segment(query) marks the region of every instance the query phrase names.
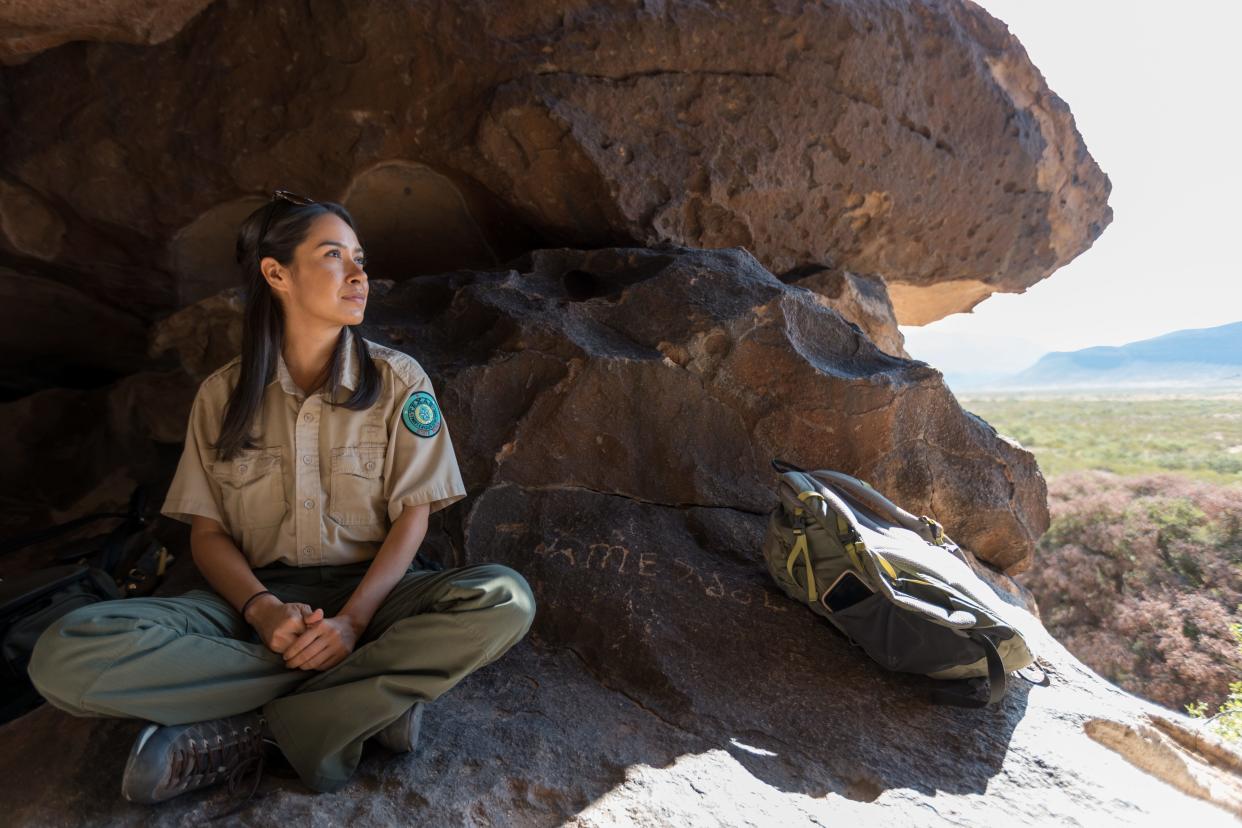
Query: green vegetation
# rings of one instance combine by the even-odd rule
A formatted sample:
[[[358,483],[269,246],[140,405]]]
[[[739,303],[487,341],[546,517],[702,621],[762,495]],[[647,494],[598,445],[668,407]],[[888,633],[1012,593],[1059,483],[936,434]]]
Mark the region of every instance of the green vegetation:
[[[1221,484],[1242,483],[1242,396],[1236,393],[1196,396],[1137,394],[964,394],[957,396],[961,405],[1034,454],[1046,478],[1078,470],[1102,470],[1124,475],[1173,472],[1206,482]]]
[[[1036,565],[1019,579],[1036,595],[1045,625],[1067,648],[1100,674],[1127,690],[1175,710],[1184,708],[1224,740],[1242,741],[1242,394],[1205,391],[1197,394],[1083,393],[959,394],[960,405],[1033,453],[1048,482],[1051,526],[1040,540]]]
[[[1230,682],[1229,692],[1224,702],[1220,705],[1216,714],[1210,717],[1207,716],[1207,703],[1197,702],[1186,706],[1187,711],[1195,718],[1207,720],[1208,726],[1219,736],[1227,741],[1234,742],[1242,741],[1242,680]],[[1229,629],[1237,643],[1239,656],[1242,657],[1242,624],[1232,623]],[[1238,609],[1242,613],[1242,606]]]

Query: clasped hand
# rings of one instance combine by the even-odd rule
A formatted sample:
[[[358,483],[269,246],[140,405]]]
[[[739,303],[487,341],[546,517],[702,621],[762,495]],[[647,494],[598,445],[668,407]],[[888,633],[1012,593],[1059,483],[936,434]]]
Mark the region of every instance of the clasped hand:
[[[268,648],[284,657],[287,667],[308,670],[326,670],[337,664],[352,652],[356,644],[357,633],[348,619],[340,616],[325,618],[322,609],[313,609],[306,603],[285,603],[270,599],[255,609],[253,625]]]

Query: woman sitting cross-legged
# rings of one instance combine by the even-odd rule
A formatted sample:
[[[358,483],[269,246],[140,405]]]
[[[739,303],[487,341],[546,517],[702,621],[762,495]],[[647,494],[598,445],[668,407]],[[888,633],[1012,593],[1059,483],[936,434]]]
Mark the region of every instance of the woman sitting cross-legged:
[[[351,327],[362,321],[369,292],[365,264],[349,212],[334,202],[317,202],[281,191],[242,223],[236,249],[247,289],[241,354],[202,381],[191,408],[184,450],[161,513],[190,524],[191,556],[211,588],[173,596],[104,601],[71,611],[39,638],[28,667],[33,684],[50,703],[75,715],[133,717],[153,722],[138,735],[124,770],[122,792],[130,801],[154,802],[251,772],[256,786],[266,751],[278,750],[306,784],[316,791],[335,791],[348,781],[370,736],[393,750],[413,749],[424,703],[436,699],[472,672],[500,657],[527,633],[536,610],[531,590],[520,573],[497,563],[428,570],[414,562],[431,514],[466,496],[448,430],[428,376],[413,357],[364,339]]]

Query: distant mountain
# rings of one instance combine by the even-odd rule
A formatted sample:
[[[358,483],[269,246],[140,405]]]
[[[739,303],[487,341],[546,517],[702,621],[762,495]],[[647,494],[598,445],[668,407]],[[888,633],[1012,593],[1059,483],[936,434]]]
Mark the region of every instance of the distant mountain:
[[[1074,351],[1047,353],[1028,369],[1004,378],[963,378],[962,386],[1003,390],[1029,390],[1124,387],[1129,388],[1178,388],[1224,386],[1242,386],[1242,321],[1209,328],[1181,330],[1120,346],[1097,346]],[[946,375],[946,381],[952,383],[952,377]]]

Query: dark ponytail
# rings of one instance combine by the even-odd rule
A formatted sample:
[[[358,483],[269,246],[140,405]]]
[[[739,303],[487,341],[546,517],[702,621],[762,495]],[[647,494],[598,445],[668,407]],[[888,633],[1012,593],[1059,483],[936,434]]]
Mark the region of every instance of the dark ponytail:
[[[283,309],[264,277],[259,266],[262,258],[271,256],[286,267],[293,261],[295,249],[306,239],[311,222],[318,216],[332,212],[354,229],[353,219],[344,207],[334,202],[318,202],[302,205],[275,198],[267,204],[257,209],[242,222],[237,237],[235,254],[243,282],[244,302],[240,376],[229,397],[219,437],[213,446],[220,460],[232,459],[240,449],[255,448],[250,432],[261,404],[265,386],[275,377],[277,353],[283,342],[285,321]],[[359,411],[371,407],[379,397],[382,381],[361,335],[352,336],[354,356],[360,369],[358,383],[351,396],[342,403],[334,402],[340,385],[344,335],[344,329],[330,357],[325,397],[328,404]],[[255,245],[265,222],[267,226],[260,247]]]

